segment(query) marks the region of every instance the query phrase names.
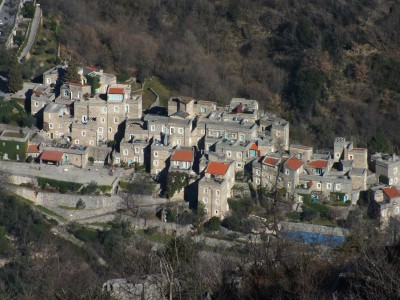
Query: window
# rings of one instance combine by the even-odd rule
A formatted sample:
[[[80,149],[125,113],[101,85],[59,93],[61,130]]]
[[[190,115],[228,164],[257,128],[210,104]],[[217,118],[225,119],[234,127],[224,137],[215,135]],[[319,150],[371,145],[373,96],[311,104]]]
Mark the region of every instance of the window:
[[[7,160],[8,160],[8,153],[5,153],[4,155],[4,159]]]
[[[256,180],[256,184],[259,185],[260,183],[260,179],[257,178]]]
[[[243,142],[244,140],[244,135],[240,134],[242,135],[239,135],[239,141]]]
[[[398,215],[399,213],[399,207],[396,207],[395,210],[395,215]]]
[[[393,184],[393,180],[391,179],[389,179],[389,185],[392,185]]]
[[[242,158],[242,153],[241,152],[237,152],[237,158]]]
[[[205,130],[203,128],[201,131],[202,134],[205,134]]]
[[[62,128],[62,124],[59,124],[59,128]]]
[[[154,157],[158,157],[158,152],[156,150],[154,153]]]
[[[140,151],[139,150],[139,148],[135,147],[134,151],[137,155]]]
[[[18,154],[16,154],[16,160],[20,160],[20,155]]]
[[[82,136],[86,136],[86,131],[82,131]]]
[[[208,198],[207,197],[203,197],[203,201],[204,203],[208,203]]]
[[[103,137],[102,133],[101,135],[100,133],[98,136],[99,141],[102,141]]]
[[[155,125],[151,125],[150,127],[150,131],[154,132],[155,130]]]
[[[67,97],[69,96],[69,91],[68,90],[64,90],[64,96]]]
[[[260,175],[260,170],[256,170],[256,175]]]
[[[52,119],[52,115],[53,114],[49,113],[49,119]]]
[[[181,144],[181,140],[179,139],[177,139],[177,144],[180,145]]]
[[[288,182],[287,185],[288,188],[291,188],[291,182]]]
[[[123,151],[123,155],[126,155],[124,156],[128,155],[128,149],[124,149]]]
[[[119,112],[119,107],[118,106],[114,106],[114,112]]]
[[[174,127],[170,127],[170,134],[174,134],[175,132],[175,128]]]
[[[134,162],[138,162],[138,157],[134,157]]]
[[[267,175],[267,179],[270,180],[270,175]]]
[[[396,166],[393,170],[393,173],[396,174],[398,173],[398,169]]]
[[[125,107],[125,112],[128,113],[129,111],[129,106],[127,104]]]
[[[331,183],[327,183],[326,186],[327,189],[331,189],[332,188]]]
[[[336,153],[335,155],[337,159],[338,158],[340,157],[340,153]]]
[[[102,118],[101,121],[101,123],[105,123],[105,118]]]
[[[143,162],[143,157],[139,157],[139,162]]]
[[[317,183],[317,188],[321,188],[321,183]]]
[[[277,138],[278,137],[280,136],[280,132],[278,130],[276,133]]]
[[[54,128],[53,123],[49,123],[49,128],[52,129]]]
[[[90,140],[89,144],[93,146],[94,145],[94,141]]]
[[[353,160],[353,155],[349,155],[349,160]]]
[[[206,187],[205,189],[204,187],[203,192],[207,194],[208,193],[208,189]]]
[[[163,126],[161,131],[163,132],[161,133],[165,133],[163,134],[167,133],[167,128]]]
[[[120,158],[116,158],[116,163],[120,163]]]
[[[75,144],[79,144],[79,140],[75,140]]]
[[[220,204],[220,200],[218,199],[215,200],[216,205],[219,205]]]
[[[112,132],[112,128],[110,126],[108,129],[109,134],[110,133]]]
[[[240,168],[242,168],[242,164],[241,163],[237,163],[237,167]]]
[[[206,208],[204,208],[204,213],[207,214],[208,213],[208,209]]]
[[[220,195],[220,191],[218,190],[216,190],[216,195],[219,196]]]
[[[174,165],[177,166],[179,165],[179,161],[174,161]]]
[[[340,188],[340,184],[336,184],[335,187],[335,188],[337,191],[340,190],[341,186]]]
[[[103,113],[106,113],[107,111],[107,107],[103,107],[102,110]]]
[[[116,116],[114,119],[114,123],[119,123],[119,120]]]
[[[226,153],[228,158],[229,157],[230,158],[231,157],[231,153],[232,152],[228,151]]]
[[[184,129],[182,128],[178,128],[178,132],[179,134],[183,134],[184,133]]]
[[[99,127],[98,130],[99,133],[103,133],[103,128],[101,127]]]
[[[206,112],[206,108],[205,107],[201,107],[200,110],[201,113],[205,113]]]
[[[215,214],[218,215],[218,210],[215,210]]]
[[[35,102],[35,106],[38,106],[38,102]]]
[[[51,84],[51,78],[46,78],[46,80],[47,84]]]
[[[158,160],[154,160],[153,163],[154,166],[158,166]]]
[[[16,145],[16,149],[19,150],[20,149],[19,145]]]
[[[81,97],[81,93],[79,91],[77,97],[79,100]]]
[[[285,170],[285,174],[288,175],[289,175],[289,170]]]

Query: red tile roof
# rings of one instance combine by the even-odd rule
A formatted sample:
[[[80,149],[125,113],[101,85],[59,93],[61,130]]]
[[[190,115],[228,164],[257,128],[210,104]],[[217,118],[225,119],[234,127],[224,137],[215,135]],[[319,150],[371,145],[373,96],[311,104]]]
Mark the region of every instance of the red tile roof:
[[[264,158],[263,163],[269,165],[273,166],[278,165],[276,164],[280,161],[279,160],[278,158],[269,157],[265,157],[265,160]]]
[[[323,169],[327,167],[328,163],[328,161],[324,160],[315,160],[310,162],[309,161],[308,165],[317,169]]]
[[[286,161],[286,166],[290,168],[291,170],[295,171],[300,168],[303,164],[304,163],[300,160],[295,158],[291,158]]]
[[[193,151],[191,150],[176,150],[171,157],[171,160],[174,161],[188,161],[193,162]]]
[[[250,146],[250,150],[254,150],[258,151],[259,149],[259,148],[256,143],[254,143]]]
[[[41,160],[52,161],[61,161],[63,154],[63,152],[54,151],[50,151],[44,150],[40,158]]]
[[[124,88],[109,88],[108,93],[109,94],[124,94],[125,90],[124,92]]]
[[[27,151],[27,153],[38,153],[40,152],[38,146],[36,145],[29,145]]]
[[[225,175],[230,165],[231,164],[219,162],[210,162],[205,172],[210,174],[219,175]]]
[[[92,71],[97,71],[100,69],[95,67],[90,66],[86,66],[85,68]]]
[[[396,188],[396,187],[393,186],[389,188],[384,188],[383,191],[387,196],[390,199],[398,197],[400,197],[400,193],[399,192]]]
[[[79,87],[86,86],[85,84],[76,83],[72,82],[68,82],[65,84],[76,86],[81,86]]]

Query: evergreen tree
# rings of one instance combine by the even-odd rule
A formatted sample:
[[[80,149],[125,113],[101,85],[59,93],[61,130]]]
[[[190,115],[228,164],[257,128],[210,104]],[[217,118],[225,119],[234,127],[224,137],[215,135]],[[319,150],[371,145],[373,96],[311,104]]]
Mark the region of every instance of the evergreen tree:
[[[22,89],[23,88],[23,84],[22,73],[21,67],[16,56],[14,55],[11,59],[10,66],[8,72],[8,88],[9,92],[14,93]]]
[[[79,74],[78,73],[78,64],[76,60],[72,59],[69,64],[67,69],[64,75],[64,77],[63,81],[66,82],[81,83],[81,78]]]

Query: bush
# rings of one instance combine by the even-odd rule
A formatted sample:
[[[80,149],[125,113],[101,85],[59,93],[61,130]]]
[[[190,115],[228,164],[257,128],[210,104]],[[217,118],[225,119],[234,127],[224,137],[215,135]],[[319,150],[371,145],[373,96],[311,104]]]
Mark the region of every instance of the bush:
[[[51,54],[56,54],[57,50],[54,48],[50,48],[46,50],[45,49],[45,53],[49,54],[53,55]]]
[[[82,188],[80,192],[82,194],[94,194],[98,189],[99,188],[96,182],[92,181],[88,184],[88,185]]]
[[[318,213],[314,210],[310,208],[305,207],[304,209],[303,207],[303,212],[301,213],[300,218],[303,221],[307,221],[309,222],[317,218],[318,217]]]
[[[208,231],[215,231],[219,230],[220,224],[221,226],[221,219],[215,216],[211,218],[204,224],[204,228]]]
[[[33,157],[30,155],[29,155],[26,160],[27,163],[31,163],[33,161]]]
[[[94,158],[92,157],[90,157],[89,156],[88,161],[93,164],[94,162]]]
[[[85,202],[80,198],[77,202],[76,204],[76,208],[79,209],[84,209],[86,206]]]

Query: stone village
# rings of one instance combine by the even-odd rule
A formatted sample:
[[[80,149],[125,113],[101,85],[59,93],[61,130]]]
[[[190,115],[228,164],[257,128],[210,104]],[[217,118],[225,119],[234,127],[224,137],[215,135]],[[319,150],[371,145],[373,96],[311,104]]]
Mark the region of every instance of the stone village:
[[[229,214],[228,198],[234,197],[234,188],[239,178],[247,177],[255,190],[262,187],[268,190],[276,189],[283,190],[285,198],[292,200],[294,209],[298,208],[304,197],[311,197],[312,201],[337,201],[356,206],[361,193],[366,192],[373,199],[376,215],[384,225],[391,217],[399,216],[400,202],[400,193],[397,188],[399,182],[400,158],[395,155],[377,153],[369,157],[366,148],[358,148],[350,141],[338,136],[333,142],[333,150],[316,150],[309,146],[289,143],[289,122],[275,115],[260,109],[258,101],[233,97],[228,105],[221,107],[214,101],[197,100],[189,97],[170,97],[167,109],[156,105],[144,111],[142,105],[142,96],[131,89],[129,84],[117,84],[116,76],[105,73],[101,69],[88,66],[79,69],[80,83],[62,82],[62,78],[67,66],[58,66],[43,73],[43,83],[35,86],[27,103],[31,113],[41,122],[42,130],[34,134],[22,131],[4,130],[0,136],[0,153],[2,160],[26,161],[60,166],[73,165],[79,168],[86,168],[91,164],[108,165],[112,170],[116,168],[131,168],[132,172],[145,169],[158,183],[169,174],[186,174],[188,182],[168,198],[202,203],[207,217],[223,217]]]

